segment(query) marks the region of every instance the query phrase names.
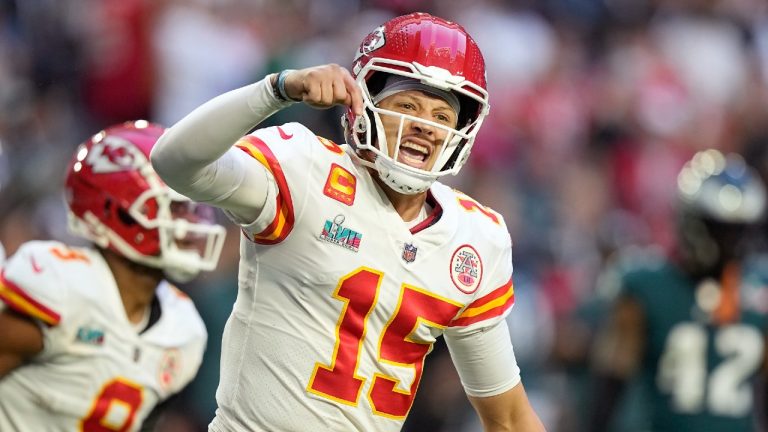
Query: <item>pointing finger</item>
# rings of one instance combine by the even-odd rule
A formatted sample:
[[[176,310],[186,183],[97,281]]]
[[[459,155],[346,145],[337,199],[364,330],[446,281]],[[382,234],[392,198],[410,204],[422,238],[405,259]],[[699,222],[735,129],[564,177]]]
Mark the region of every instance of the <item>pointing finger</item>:
[[[364,106],[362,94],[360,87],[348,71],[345,69],[343,74],[345,86],[349,97],[346,103],[350,106],[355,115],[363,115],[364,111]]]

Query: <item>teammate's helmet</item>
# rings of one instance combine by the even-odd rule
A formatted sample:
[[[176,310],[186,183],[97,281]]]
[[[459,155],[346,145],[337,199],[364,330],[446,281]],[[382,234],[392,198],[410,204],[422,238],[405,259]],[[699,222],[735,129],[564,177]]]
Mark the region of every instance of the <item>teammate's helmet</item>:
[[[438,178],[447,174],[457,174],[467,160],[476,135],[489,110],[484,59],[476,43],[460,25],[425,13],[414,13],[395,18],[378,27],[364,39],[354,59],[352,73],[362,90],[366,114],[357,117],[350,109],[342,118],[347,141],[358,150],[370,150],[375,156],[373,166],[387,185],[396,191],[407,194],[423,193]],[[401,117],[401,134],[403,122],[409,116],[376,107],[372,99],[382,90],[386,80],[391,74],[418,80],[424,84],[455,95],[459,102],[459,119],[456,129],[430,122],[431,126],[445,130],[448,134],[434,165],[430,171],[413,168],[394,159],[389,153],[380,115],[390,115]]]
[[[696,153],[680,172],[677,180],[679,199],[678,225],[682,258],[690,270],[700,275],[714,275],[722,270],[726,263],[742,256],[752,228],[761,222],[766,205],[766,193],[764,185],[755,171],[747,165],[742,157],[736,154],[724,155],[716,150],[711,149]]]
[[[110,127],[98,133],[80,145],[68,167],[65,182],[65,198],[68,209],[70,230],[103,248],[111,250],[135,262],[163,270],[168,277],[180,282],[188,281],[202,270],[213,270],[221,253],[225,232],[223,227],[214,223],[214,213],[211,207],[196,204],[169,188],[154,171],[149,161],[150,151],[164,130],[161,126],[143,121],[136,121]]]

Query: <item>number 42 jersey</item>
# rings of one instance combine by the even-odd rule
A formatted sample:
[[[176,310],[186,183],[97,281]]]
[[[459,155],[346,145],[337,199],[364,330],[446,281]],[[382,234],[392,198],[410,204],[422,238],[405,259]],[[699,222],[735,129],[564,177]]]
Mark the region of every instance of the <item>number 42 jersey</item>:
[[[739,287],[738,313],[726,321],[720,322],[710,313],[705,313],[701,306],[707,289],[719,292],[719,283],[712,280],[702,282],[692,279],[672,263],[659,260],[626,272],[621,278],[623,294],[635,300],[644,310],[647,346],[641,383],[650,393],[651,429],[658,432],[676,431],[740,432],[754,430],[754,414],[760,406],[755,395],[754,386],[765,360],[765,333],[768,326],[768,312],[764,299],[767,292],[763,280],[755,285],[751,272],[742,273],[751,283],[741,283]]]
[[[5,264],[0,277],[0,303],[39,322],[44,338],[44,350],[29,362],[15,369],[0,380],[0,432],[73,432],[138,431],[142,422],[157,404],[183,388],[195,375],[201,362],[207,336],[204,325],[191,300],[167,282],[161,282],[156,291],[158,319],[140,334],[128,320],[119,292],[109,267],[97,251],[83,248],[70,248],[60,243],[35,241],[24,244]]]
[[[366,169],[360,166],[349,148],[318,137],[299,123],[259,130],[241,140],[236,146],[265,167],[274,181],[265,209],[254,223],[243,226],[238,297],[224,332],[221,381],[217,394],[219,409],[209,430],[220,432],[261,431],[400,431],[418,388],[426,355],[438,337],[444,335],[468,395],[491,396],[509,390],[520,381],[504,319],[514,303],[510,237],[501,216],[465,195],[435,182],[427,197],[434,209],[425,221],[409,229]]]

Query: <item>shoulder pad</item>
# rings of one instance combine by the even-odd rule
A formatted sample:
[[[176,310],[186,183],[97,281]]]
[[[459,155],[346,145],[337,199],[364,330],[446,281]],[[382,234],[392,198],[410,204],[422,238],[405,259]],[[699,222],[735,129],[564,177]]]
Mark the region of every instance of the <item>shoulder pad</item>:
[[[60,322],[62,312],[68,296],[65,275],[79,270],[75,267],[90,264],[91,259],[85,250],[69,247],[61,243],[46,241],[34,241],[26,243],[5,263],[0,281],[0,298],[14,310],[42,321],[49,325],[56,325]]]

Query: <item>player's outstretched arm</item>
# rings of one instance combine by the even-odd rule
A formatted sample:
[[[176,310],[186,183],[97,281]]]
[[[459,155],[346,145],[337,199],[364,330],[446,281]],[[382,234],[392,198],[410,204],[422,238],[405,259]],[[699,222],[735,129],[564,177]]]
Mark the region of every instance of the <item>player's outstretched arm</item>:
[[[13,311],[2,305],[0,308],[0,379],[16,368],[23,364],[25,361],[38,353],[43,349],[43,335],[41,329],[29,318]]]
[[[481,420],[485,432],[538,432],[546,430],[531,406],[521,382],[511,389],[498,395],[489,397],[468,397],[471,403],[477,412]]]
[[[254,220],[263,208],[267,196],[268,180],[265,170],[254,160],[232,147],[240,138],[277,111],[299,101],[303,101],[312,106],[322,108],[340,104],[350,105],[356,110],[362,112],[362,96],[360,90],[347,70],[337,65],[324,65],[290,72],[284,74],[283,89],[289,100],[282,100],[276,96],[277,74],[273,74],[258,82],[223,94],[203,104],[167,130],[152,150],[151,159],[154,169],[169,186],[192,199],[209,203],[228,210],[243,221]]]

